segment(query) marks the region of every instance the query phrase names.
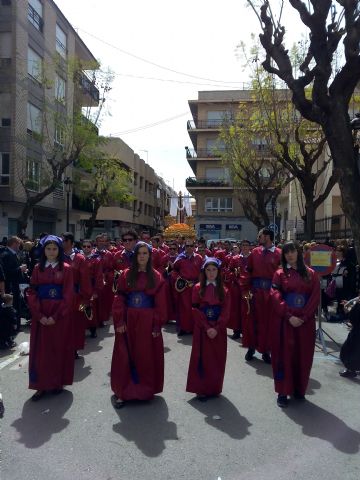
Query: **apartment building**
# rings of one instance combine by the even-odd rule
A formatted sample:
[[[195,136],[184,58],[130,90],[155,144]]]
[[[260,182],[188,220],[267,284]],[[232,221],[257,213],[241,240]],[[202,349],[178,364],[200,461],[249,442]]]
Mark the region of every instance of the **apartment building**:
[[[235,91],[199,91],[197,100],[189,100],[189,106],[193,118],[187,122],[187,130],[193,147],[185,147],[187,160],[194,173],[194,177],[189,177],[186,181],[186,187],[196,200],[195,228],[198,236],[202,236],[207,239],[214,238],[230,238],[255,240],[257,235],[257,227],[245,217],[242,207],[238,199],[241,192],[232,185],[228,168],[223,165],[221,158],[221,151],[225,148],[218,137],[224,118],[235,118],[240,102],[250,101],[249,90],[237,90]]]
[[[153,234],[164,229],[164,217],[169,214],[170,197],[176,195],[174,191],[161,177],[157,175],[153,168],[149,165],[122,140],[119,138],[111,137],[103,148],[104,152],[110,157],[121,161],[124,167],[131,173],[132,179],[131,193],[133,197],[132,203],[124,204],[114,204],[110,206],[100,208],[97,217],[97,223],[93,235],[104,231],[113,237],[119,237],[124,229],[129,228],[134,228],[138,231],[144,230],[148,230]],[[89,215],[86,211],[81,213],[81,222],[82,228],[86,228],[86,221]]]
[[[232,185],[228,170],[221,161],[221,153],[224,147],[218,137],[225,118],[228,120],[236,117],[240,106],[253,101],[251,90],[238,90],[234,91],[198,91],[198,99],[189,101],[192,118],[186,125],[192,144],[191,148],[185,146],[187,160],[194,173],[194,177],[187,178],[186,185],[189,191],[196,198],[196,208],[195,223],[197,234],[209,238],[228,238],[226,237],[256,239],[257,228],[245,218],[243,209],[238,200],[241,192]],[[304,231],[304,223],[302,217],[304,210],[304,200],[299,183],[295,178],[282,192],[277,201],[275,217],[278,228],[278,238],[301,238]],[[341,206],[341,198],[338,184],[336,184],[326,199],[316,211],[316,226],[317,238],[324,238],[328,235],[335,237],[350,235]],[[332,172],[331,164],[324,170],[317,183],[317,196],[322,193]],[[313,168],[318,170],[330,156],[327,146]],[[254,148],[260,151],[265,151],[266,146],[261,144],[261,139],[254,138]],[[358,104],[354,105],[349,113],[353,118]],[[269,217],[273,219],[273,207],[269,204]]]
[[[96,66],[96,59],[59,9],[52,0],[1,0],[0,17],[0,236],[16,234],[18,225],[17,219],[27,200],[25,188],[30,196],[42,190],[45,182],[44,142],[50,145],[61,145],[61,130],[56,127],[53,112],[59,112],[64,116],[71,118],[76,108],[97,106],[99,101],[99,92],[91,78],[85,72],[85,66],[91,64]],[[64,185],[60,186],[31,209],[26,234],[32,238],[42,231],[58,234],[65,230],[66,195],[64,195]],[[70,226],[79,235],[81,213],[71,211]],[[75,61],[84,68],[74,76],[69,73],[68,64]],[[71,176],[71,170],[66,174]]]

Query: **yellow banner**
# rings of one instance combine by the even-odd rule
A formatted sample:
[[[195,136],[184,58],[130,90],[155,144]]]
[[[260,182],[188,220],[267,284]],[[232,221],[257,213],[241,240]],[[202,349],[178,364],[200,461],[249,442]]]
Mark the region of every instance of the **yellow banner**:
[[[332,252],[330,251],[311,251],[310,254],[310,265],[316,267],[330,267],[332,263],[331,258],[332,260]]]

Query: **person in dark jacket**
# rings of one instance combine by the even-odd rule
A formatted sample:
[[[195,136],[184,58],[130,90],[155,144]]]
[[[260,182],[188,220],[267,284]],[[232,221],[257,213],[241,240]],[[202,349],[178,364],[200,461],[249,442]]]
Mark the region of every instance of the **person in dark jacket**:
[[[2,250],[0,257],[0,261],[2,265],[5,277],[5,293],[13,294],[14,300],[14,307],[17,312],[17,323],[18,331],[20,328],[20,291],[19,284],[23,282],[23,275],[27,270],[27,266],[21,263],[18,257],[18,253],[22,240],[18,237],[15,236],[8,239],[7,246],[6,248]]]
[[[16,344],[13,340],[13,338],[16,333],[17,317],[15,309],[13,307],[13,299],[12,295],[8,294],[4,294],[1,299],[2,303],[0,307],[0,349],[6,349],[14,347]]]
[[[352,327],[346,340],[340,350],[340,358],[346,368],[338,373],[339,375],[346,378],[353,378],[357,376],[357,372],[360,372],[360,302],[359,304],[360,298],[358,296],[353,307],[348,313],[350,323]]]

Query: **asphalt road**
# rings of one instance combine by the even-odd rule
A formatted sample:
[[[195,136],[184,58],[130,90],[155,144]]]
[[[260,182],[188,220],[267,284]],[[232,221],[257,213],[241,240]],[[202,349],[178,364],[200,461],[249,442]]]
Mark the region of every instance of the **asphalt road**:
[[[306,403],[292,402],[287,410],[277,408],[270,368],[259,359],[247,364],[243,360],[245,351],[237,341],[228,340],[228,360],[222,397],[201,403],[184,391],[192,337],[177,338],[174,325],[165,327],[164,335],[166,371],[164,392],[149,403],[130,404],[118,412],[112,408],[109,373],[113,342],[112,326],[102,329],[97,339],[88,339],[83,359],[76,361],[76,382],[61,395],[48,397],[36,403],[29,401],[32,392],[27,389],[27,371],[28,357],[18,357],[15,350],[11,355],[2,352],[0,359],[0,382],[6,408],[4,418],[0,420],[1,432],[1,480],[123,480],[171,479],[217,480],[330,479],[360,480],[360,379],[348,380],[338,376],[340,367],[335,355],[326,356],[317,348]],[[346,327],[326,324],[324,328],[341,342],[347,336]],[[25,340],[28,336],[25,331],[17,341]]]

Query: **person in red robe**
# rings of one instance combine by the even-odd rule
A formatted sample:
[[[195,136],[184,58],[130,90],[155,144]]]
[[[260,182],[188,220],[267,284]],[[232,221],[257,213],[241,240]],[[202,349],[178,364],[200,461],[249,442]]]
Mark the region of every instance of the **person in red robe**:
[[[84,255],[74,248],[74,236],[71,232],[67,232],[62,235],[64,252],[64,262],[70,265],[73,271],[73,280],[74,298],[72,314],[73,320],[75,358],[79,359],[78,350],[84,349],[85,345],[85,336],[87,319],[83,310],[90,305],[90,301],[92,294],[92,289],[88,264],[85,259]]]
[[[74,368],[74,351],[71,309],[73,302],[73,277],[72,268],[63,262],[62,240],[58,237],[49,234],[40,241],[41,252],[40,261],[34,268],[31,278],[30,288],[26,292],[28,303],[32,318],[30,337],[29,376],[29,389],[37,390],[31,400],[36,401],[43,397],[47,391],[57,394],[62,392],[64,386],[73,384]]]
[[[100,234],[96,236],[96,246],[95,253],[99,255],[101,260],[103,273],[104,277],[104,286],[99,296],[99,301],[102,307],[99,312],[100,316],[99,323],[100,321],[100,326],[104,326],[104,322],[108,322],[110,317],[111,311],[114,295],[113,291],[114,271],[114,258],[111,252],[106,249],[107,236]]]
[[[174,242],[174,244],[170,244],[169,248],[168,253],[163,256],[161,260],[161,265],[160,272],[163,276],[165,280],[165,287],[166,291],[167,303],[168,321],[175,320],[176,318],[176,293],[174,283],[174,279],[171,273],[173,270],[173,266],[176,259],[178,255],[177,252],[177,246]]]
[[[115,340],[111,368],[111,387],[116,397],[114,408],[122,408],[127,400],[151,400],[156,393],[162,392],[164,377],[164,349],[161,328],[167,318],[164,282],[163,276],[152,267],[151,256],[151,246],[142,241],[135,246],[131,268],[124,271],[119,278],[112,311],[115,331]]]
[[[113,262],[114,277],[113,284],[116,287],[112,290],[116,290],[117,280],[120,275],[125,269],[130,268],[132,261],[133,252],[138,239],[138,236],[135,230],[129,229],[122,234],[122,241],[124,246],[123,250],[118,252],[114,255]]]
[[[231,298],[231,309],[229,321],[227,327],[233,330],[233,334],[231,338],[235,340],[240,338],[241,334],[240,302],[238,282],[236,276],[237,257],[232,251],[223,258],[221,267],[224,283],[228,291]]]
[[[86,319],[86,328],[90,330],[90,334],[91,338],[97,338],[97,329],[100,325],[100,317],[99,313],[100,311],[99,296],[104,286],[104,282],[101,261],[99,255],[92,252],[92,245],[91,240],[87,239],[82,241],[82,250],[88,266],[92,291],[92,295],[90,301],[90,309],[85,309],[84,312]]]
[[[258,239],[260,246],[253,249],[249,257],[247,268],[251,275],[252,291],[252,323],[250,326],[254,331],[248,335],[254,337],[255,343],[249,347],[245,357],[246,361],[250,361],[254,358],[255,350],[262,354],[262,358],[265,363],[271,364],[270,347],[270,339],[269,320],[271,315],[270,292],[271,284],[273,276],[280,264],[281,256],[281,250],[273,245],[274,235],[274,231],[266,227],[259,231]]]
[[[313,360],[315,345],[316,330],[315,317],[320,301],[320,283],[317,274],[310,268],[305,265],[300,248],[292,242],[288,242],[283,246],[281,260],[282,266],[273,276],[271,292],[272,314],[271,322],[272,354],[272,364],[275,388],[275,392],[278,393],[277,404],[281,407],[286,407],[289,401],[288,394],[299,400],[304,400]]]
[[[252,322],[251,309],[251,287],[250,276],[247,270],[248,261],[250,254],[250,242],[245,239],[241,241],[241,247],[240,254],[233,258],[236,258],[236,275],[240,296],[240,326],[242,334],[242,346],[248,348],[256,344],[256,341],[254,337],[254,330]]]
[[[192,333],[193,329],[192,306],[192,290],[195,284],[198,282],[201,268],[203,261],[202,257],[194,252],[195,245],[193,239],[186,239],[185,244],[185,252],[179,254],[173,265],[173,276],[175,279],[175,286],[177,294],[177,317],[178,337],[188,333]]]
[[[220,266],[220,261],[212,256],[205,260],[200,277],[200,282],[195,285],[192,294],[194,328],[191,354],[188,372],[186,391],[196,393],[200,400],[204,400],[210,396],[216,396],[221,393],[223,384],[227,352],[227,324],[229,320],[231,307],[231,300],[228,290],[223,286],[222,277],[219,270]]]

